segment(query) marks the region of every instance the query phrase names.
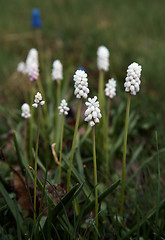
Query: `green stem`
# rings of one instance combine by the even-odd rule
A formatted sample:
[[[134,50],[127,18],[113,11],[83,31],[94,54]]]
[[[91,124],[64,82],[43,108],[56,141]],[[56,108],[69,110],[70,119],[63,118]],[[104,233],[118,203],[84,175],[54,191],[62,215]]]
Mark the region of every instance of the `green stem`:
[[[34,223],[36,220],[36,196],[37,180],[37,162],[38,154],[39,138],[40,122],[40,106],[39,104],[38,111],[38,122],[37,126],[38,124],[37,131],[36,146],[35,157],[35,161],[34,176]]]
[[[56,108],[55,123],[55,127],[54,136],[54,140],[56,144],[56,151],[58,154],[59,142],[59,133],[58,135],[59,131],[58,132],[59,124],[59,112],[58,108],[60,104],[61,92],[61,81],[59,80],[55,81],[57,82],[57,91],[56,95],[57,94],[56,104]]]
[[[127,106],[126,111],[125,126],[124,139],[123,154],[123,158],[122,175],[122,189],[121,198],[120,211],[120,215],[123,216],[124,204],[125,187],[125,177],[126,163],[126,159],[127,143],[128,127],[129,116],[130,106],[131,97],[132,96],[128,95]]]
[[[94,173],[94,179],[95,195],[95,212],[96,226],[98,230],[98,198],[97,183],[97,168],[96,157],[96,153],[95,138],[95,127],[92,128],[92,133],[93,149],[93,157]]]
[[[31,166],[33,167],[33,156],[32,152],[33,144],[33,124],[34,112],[34,108],[32,107],[31,108],[31,114],[29,128],[29,161]],[[30,100],[31,103],[29,104],[32,106],[34,97],[35,87],[34,83],[32,86]]]
[[[98,93],[98,98],[100,106],[101,113],[102,115],[102,119],[101,117],[99,125],[101,127],[97,130],[99,131],[98,133],[99,135],[98,142],[100,149],[102,149],[104,153],[106,150],[106,143],[105,145],[106,137],[106,126],[105,109],[105,102],[104,85],[104,77],[105,73],[104,70],[100,70],[99,73],[99,84],[98,88],[99,86]],[[101,131],[98,130],[101,129]],[[103,157],[103,156],[104,155],[100,156]]]
[[[102,70],[100,70],[99,75],[99,84],[98,88],[99,86],[98,93],[98,97],[100,105],[101,112],[103,112],[104,104],[104,71]]]
[[[108,132],[109,128],[109,120],[110,106],[110,102],[111,104],[110,98],[108,98],[107,109],[107,114],[106,129],[106,172],[105,170],[106,174],[106,180],[108,185],[109,171],[109,150],[108,152],[109,142],[108,134],[109,130]]]
[[[67,187],[67,191],[69,191],[70,184],[71,172],[73,159],[75,146],[76,142],[76,138],[79,124],[81,109],[82,100],[81,98],[79,99],[78,108],[76,122],[74,133],[72,145],[70,160],[70,163],[68,172]]]
[[[61,167],[62,153],[63,139],[64,124],[64,115],[63,113],[62,120],[61,134],[60,145],[60,149],[59,162],[60,162],[59,169],[59,183],[61,183]]]
[[[27,141],[26,143],[27,137],[27,119],[25,119],[24,132],[24,148],[23,152],[24,158],[26,155],[26,151]]]
[[[80,141],[80,145],[84,144],[83,143],[86,139],[90,133],[91,132],[91,128],[89,124],[88,127],[85,133]]]

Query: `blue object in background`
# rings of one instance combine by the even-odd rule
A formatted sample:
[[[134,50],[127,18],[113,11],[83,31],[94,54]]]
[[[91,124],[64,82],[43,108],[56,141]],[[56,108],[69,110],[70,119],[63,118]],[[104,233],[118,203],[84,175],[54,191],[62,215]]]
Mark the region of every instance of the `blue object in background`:
[[[85,71],[85,68],[84,67],[80,67],[76,70],[80,70]]]
[[[32,12],[31,26],[34,28],[39,28],[43,25],[42,24],[40,16],[40,10],[36,8],[35,7],[32,11]]]

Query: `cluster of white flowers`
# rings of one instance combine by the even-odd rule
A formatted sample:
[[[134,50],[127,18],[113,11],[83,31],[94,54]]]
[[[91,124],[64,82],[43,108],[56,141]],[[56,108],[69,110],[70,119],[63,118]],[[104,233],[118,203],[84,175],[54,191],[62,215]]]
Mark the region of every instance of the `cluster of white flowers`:
[[[107,84],[106,82],[105,95],[112,99],[112,97],[113,99],[115,95],[116,97],[116,80],[113,79],[115,78],[111,78],[111,80],[110,78]]]
[[[44,103],[46,102],[42,100],[42,96],[41,93],[37,92],[36,96],[35,94],[34,104],[32,104],[33,107],[38,108],[38,106],[46,104]]]
[[[23,61],[19,63],[18,63],[17,67],[17,71],[23,74],[27,73],[26,72],[26,65]]]
[[[130,92],[131,95],[136,95],[137,91],[138,93],[140,89],[141,80],[140,82],[140,79],[142,68],[138,63],[134,62],[132,64],[128,66],[127,73],[127,77],[126,77],[124,85],[125,89],[126,92]]]
[[[63,67],[60,61],[61,60],[55,60],[53,63],[52,75],[52,79],[55,80],[62,80],[63,78]]]
[[[30,108],[30,106],[26,103],[24,103],[21,108],[22,111],[21,116],[26,119],[31,117]]]
[[[68,110],[69,112],[70,108],[66,106],[68,105],[65,99],[64,99],[60,101],[62,102],[61,103],[59,107],[58,106],[59,111],[59,115],[65,114],[63,115],[68,115]]]
[[[73,78],[73,79],[75,83],[74,85],[75,89],[74,93],[77,99],[78,98],[82,98],[82,97],[86,99],[88,95],[89,92],[88,83],[87,73],[85,71],[81,70],[77,70],[74,75]]]
[[[91,99],[92,98],[88,98],[88,102],[85,103],[87,107],[87,110],[85,112],[85,121],[89,122],[90,126],[92,127],[97,123],[99,123],[99,120],[102,116],[100,112],[99,106],[99,102],[95,100],[97,100],[97,99],[96,95],[95,97]]]
[[[104,46],[100,46],[99,48],[98,46],[97,55],[97,65],[99,70],[101,70],[108,71],[109,67],[109,56],[110,54],[108,49]]]
[[[38,52],[35,48],[31,48],[29,52],[26,60],[26,73],[28,74],[30,81],[36,81],[38,79],[39,73],[39,67],[38,56]]]

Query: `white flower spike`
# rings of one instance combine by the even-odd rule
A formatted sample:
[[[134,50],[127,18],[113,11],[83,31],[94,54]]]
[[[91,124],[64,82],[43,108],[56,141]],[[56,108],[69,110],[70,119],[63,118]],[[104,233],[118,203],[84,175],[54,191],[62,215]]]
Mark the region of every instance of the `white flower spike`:
[[[91,99],[92,98],[88,98],[88,102],[85,103],[87,107],[87,110],[85,112],[85,121],[89,122],[90,126],[92,127],[97,123],[99,123],[99,120],[102,116],[100,112],[99,106],[99,102],[95,100],[97,100],[97,99],[96,95],[95,97]]]
[[[113,98],[116,96],[116,80],[113,79],[115,78],[111,78],[111,80],[110,78],[107,84],[106,83],[105,94],[106,96],[112,99]]]
[[[77,70],[74,75],[73,77],[75,90],[74,93],[77,99],[78,98],[84,98],[86,99],[89,93],[88,82],[87,73],[83,70]]]
[[[39,65],[38,56],[38,52],[35,48],[31,48],[29,52],[26,60],[26,73],[28,74],[30,81],[36,81],[38,79],[39,73]]]
[[[32,104],[33,107],[37,108],[41,105],[44,105],[45,103],[46,102],[42,100],[42,96],[41,93],[37,92],[36,96],[35,94],[34,104]]]
[[[127,77],[126,77],[124,85],[125,89],[126,92],[130,92],[131,95],[136,95],[137,91],[138,93],[140,89],[141,80],[140,82],[140,79],[142,68],[138,63],[134,62],[132,64],[128,66],[127,73]]]
[[[17,71],[23,74],[27,73],[26,72],[26,66],[24,62],[19,62],[21,63],[18,63],[17,67]]]
[[[26,119],[31,117],[30,108],[30,106],[26,103],[24,103],[21,108],[22,111],[21,116]]]
[[[33,49],[30,49],[26,59],[26,63],[27,73],[29,69],[27,68],[30,67],[31,63],[34,62],[36,62],[39,66],[38,59],[38,52],[35,48],[31,48]]]
[[[109,67],[109,56],[110,54],[108,49],[104,46],[100,46],[99,48],[98,46],[97,55],[97,65],[99,70],[101,70],[108,71]]]
[[[61,62],[59,61],[61,60],[55,60],[53,63],[52,75],[52,79],[55,80],[62,80],[63,78],[63,67]]]
[[[65,99],[64,99],[60,101],[62,102],[61,103],[59,107],[58,106],[59,111],[59,115],[65,114],[63,115],[68,115],[68,110],[69,112],[70,108],[66,106],[68,105]]]

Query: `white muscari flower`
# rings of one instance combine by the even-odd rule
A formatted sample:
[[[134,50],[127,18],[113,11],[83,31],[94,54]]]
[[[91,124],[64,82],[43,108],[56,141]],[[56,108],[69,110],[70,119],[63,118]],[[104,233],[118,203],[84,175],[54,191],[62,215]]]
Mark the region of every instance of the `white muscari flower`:
[[[39,65],[38,56],[38,52],[35,48],[31,48],[29,52],[26,60],[26,73],[28,74],[30,81],[34,81],[37,80],[37,79],[39,75]]]
[[[115,95],[116,97],[116,80],[113,79],[115,78],[111,78],[111,80],[110,78],[107,84],[106,82],[105,95],[112,99],[112,97],[113,99]]]
[[[77,99],[78,98],[84,98],[86,99],[88,95],[89,92],[88,83],[87,73],[83,70],[77,70],[74,75],[73,77],[75,90],[74,93]]]
[[[32,104],[33,107],[38,108],[38,106],[46,104],[44,103],[46,102],[42,100],[42,96],[41,93],[37,92],[36,96],[35,94],[34,104]]]
[[[137,91],[138,93],[140,89],[141,80],[140,82],[140,79],[142,68],[138,63],[134,62],[128,66],[127,73],[127,77],[126,77],[124,85],[125,89],[126,92],[130,92],[131,95],[136,95]]]
[[[24,62],[23,61],[19,63],[18,63],[17,67],[17,71],[23,74],[27,73],[26,72],[26,66]]]
[[[61,103],[59,107],[58,106],[59,111],[59,115],[65,114],[63,115],[68,115],[68,110],[69,112],[70,108],[66,106],[68,105],[65,99],[64,99],[60,101],[62,102]]]
[[[90,126],[92,127],[97,123],[99,123],[99,119],[102,117],[99,107],[99,102],[95,100],[97,100],[97,99],[96,95],[95,97],[91,99],[92,98],[88,98],[88,102],[85,103],[87,107],[87,110],[85,112],[85,121],[89,122]]]
[[[63,67],[61,62],[59,61],[61,60],[55,60],[53,63],[52,75],[52,79],[55,80],[62,80],[63,78]]]
[[[26,103],[24,103],[21,108],[22,111],[21,116],[26,119],[31,117],[30,108],[30,106]]]
[[[99,70],[101,70],[108,71],[109,67],[109,57],[110,53],[108,49],[104,46],[100,46],[99,48],[98,46],[97,55],[97,65]]]
[[[32,62],[36,62],[38,65],[38,51],[34,48],[33,48],[29,50],[26,60],[26,65],[28,65]]]
[[[28,72],[29,80],[32,81],[36,81],[38,78],[39,74],[39,70],[38,66],[34,61],[33,64],[32,62]]]

